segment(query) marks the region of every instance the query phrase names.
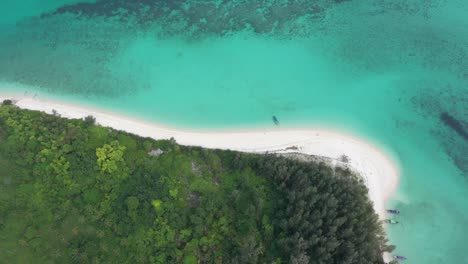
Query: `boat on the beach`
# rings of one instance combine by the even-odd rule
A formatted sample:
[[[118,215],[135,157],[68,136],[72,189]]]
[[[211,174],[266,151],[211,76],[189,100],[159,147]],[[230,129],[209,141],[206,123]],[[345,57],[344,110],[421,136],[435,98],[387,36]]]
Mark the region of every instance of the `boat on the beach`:
[[[392,219],[385,219],[384,222],[386,223],[393,224],[397,224],[400,222]]]
[[[394,255],[393,258],[397,260],[406,260],[407,258],[403,256],[399,255]]]
[[[279,125],[279,121],[277,117],[274,115],[273,114],[272,119],[275,125]]]
[[[396,214],[400,214],[400,211],[399,210],[391,209],[387,209],[389,210],[385,210],[389,213]]]

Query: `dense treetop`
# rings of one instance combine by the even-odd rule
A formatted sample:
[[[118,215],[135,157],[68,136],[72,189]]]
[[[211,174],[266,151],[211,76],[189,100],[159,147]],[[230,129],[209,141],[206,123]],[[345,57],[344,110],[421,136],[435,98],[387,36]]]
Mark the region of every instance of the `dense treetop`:
[[[388,249],[382,228],[367,196],[367,189],[357,177],[347,170],[330,167],[323,163],[303,162],[271,155],[258,155],[180,146],[173,140],[154,140],[95,125],[91,117],[87,121],[69,119],[34,111],[22,110],[13,105],[2,105],[0,109],[0,255],[3,263],[315,263],[319,264],[382,263],[382,252]],[[161,155],[148,155],[151,150],[163,150]]]

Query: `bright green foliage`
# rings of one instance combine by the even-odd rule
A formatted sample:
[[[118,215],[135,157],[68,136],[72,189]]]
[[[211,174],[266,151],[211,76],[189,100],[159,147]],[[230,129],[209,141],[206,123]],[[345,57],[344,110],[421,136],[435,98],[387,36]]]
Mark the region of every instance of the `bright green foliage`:
[[[97,148],[96,150],[97,162],[101,172],[111,173],[117,170],[119,163],[124,163],[123,156],[126,147],[120,146],[118,141],[112,141],[111,144],[106,144],[101,148]]]
[[[161,200],[153,200],[151,204],[152,204],[156,211],[158,211],[158,212],[162,210],[162,204]]]
[[[331,169],[323,164],[301,162],[269,155],[257,155],[179,146],[173,140],[155,141],[91,124],[82,120],[68,120],[38,112],[22,110],[14,106],[4,105],[0,107],[0,254],[2,263],[245,263],[337,263],[382,264],[381,252],[393,248],[387,245],[382,229],[367,197],[367,188],[347,170]],[[164,151],[163,155],[155,157],[146,154],[157,147]]]

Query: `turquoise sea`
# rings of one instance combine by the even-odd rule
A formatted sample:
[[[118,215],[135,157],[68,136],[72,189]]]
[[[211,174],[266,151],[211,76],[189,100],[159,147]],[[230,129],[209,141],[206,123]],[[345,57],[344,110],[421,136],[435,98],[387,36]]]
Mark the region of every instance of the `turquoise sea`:
[[[279,118],[283,127],[326,127],[349,130],[382,146],[400,163],[402,176],[399,188],[389,205],[400,210],[399,225],[389,227],[390,241],[397,246],[395,253],[408,256],[407,263],[448,264],[468,263],[466,240],[468,224],[468,3],[464,0],[319,0],[315,1],[263,0],[212,1],[178,0],[3,0],[0,10],[0,92],[11,91],[61,99],[123,113],[177,127],[193,129],[214,129],[260,127],[273,127],[272,114]]]

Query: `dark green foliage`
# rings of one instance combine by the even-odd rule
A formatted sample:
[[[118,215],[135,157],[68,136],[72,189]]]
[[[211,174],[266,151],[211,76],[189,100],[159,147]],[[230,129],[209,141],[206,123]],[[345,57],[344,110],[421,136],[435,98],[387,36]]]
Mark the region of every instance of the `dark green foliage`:
[[[12,105],[13,104],[12,100],[8,99],[4,99],[6,100],[3,100],[2,105],[8,106],[6,105]]]
[[[55,116],[4,105],[0,109],[0,254],[6,263],[328,263],[382,263],[382,251],[391,247],[387,246],[382,229],[367,197],[367,190],[359,180],[348,171],[328,168],[325,164],[305,163],[275,156],[246,154],[235,152],[178,146],[173,139],[156,141],[93,125],[85,120],[68,120]],[[165,154],[158,156],[147,155],[153,149],[161,149]]]
[[[88,117],[87,115],[84,119],[85,124],[89,125],[87,126],[94,125],[96,121],[96,118],[94,116],[90,115]]]

